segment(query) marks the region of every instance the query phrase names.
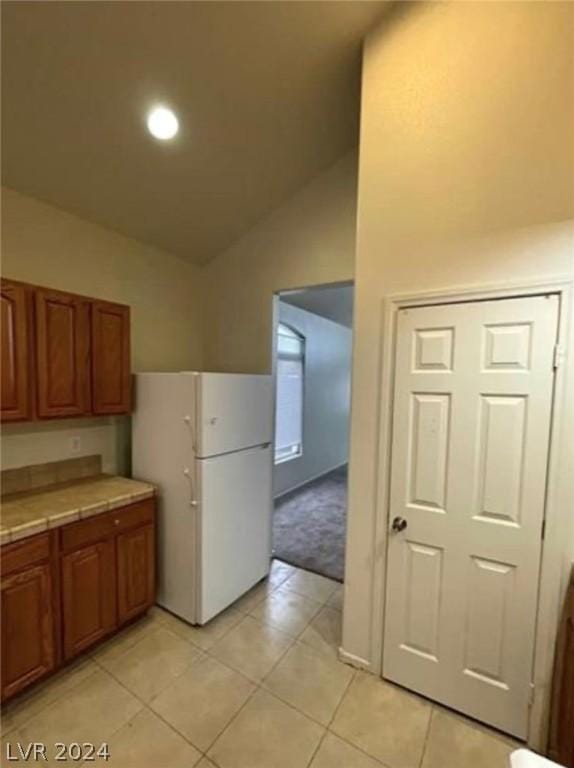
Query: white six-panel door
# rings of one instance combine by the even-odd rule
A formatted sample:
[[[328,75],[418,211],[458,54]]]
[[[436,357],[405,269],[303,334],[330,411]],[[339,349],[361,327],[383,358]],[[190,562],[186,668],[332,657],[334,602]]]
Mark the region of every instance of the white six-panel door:
[[[514,735],[526,738],[531,678],[553,386],[553,350],[557,334],[558,298],[553,295],[402,309],[398,314],[392,450],[391,488],[383,676]]]

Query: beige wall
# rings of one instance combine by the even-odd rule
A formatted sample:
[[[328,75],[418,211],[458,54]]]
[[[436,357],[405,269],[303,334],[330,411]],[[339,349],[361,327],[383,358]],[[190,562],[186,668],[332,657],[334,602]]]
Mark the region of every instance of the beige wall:
[[[128,304],[132,313],[132,363],[134,371],[188,369],[202,366],[200,291],[201,270],[172,255],[110,231],[9,189],[2,188],[2,276]],[[3,466],[19,466],[30,455],[33,462],[70,457],[70,437],[78,434],[82,440],[81,455],[97,450],[102,453],[106,469],[125,471],[129,442],[129,426],[126,419],[99,419],[39,423],[35,425],[13,425],[4,427],[2,441]]]
[[[132,309],[132,362],[134,371],[157,370],[205,369],[252,372],[270,370],[272,292],[284,288],[345,280],[353,277],[356,200],[356,156],[353,152],[324,173],[202,270],[170,254],[122,236],[7,188],[2,189],[2,272],[3,276],[129,304]],[[5,468],[71,456],[71,437],[81,436],[80,455],[101,452],[106,471],[129,472],[129,419],[66,420],[22,425],[4,425],[2,437],[2,463]]]
[[[2,272],[3,276],[129,304],[132,309],[132,361],[134,370],[177,370],[198,368],[246,372],[269,371],[271,359],[272,291],[286,288],[347,280],[353,277],[356,203],[356,154],[352,152],[315,180],[203,269],[195,267],[172,255],[117,234],[7,188],[2,189]],[[6,468],[71,456],[71,437],[81,436],[81,454],[102,453],[105,471],[129,472],[129,419],[66,420],[22,425],[4,425],[2,439],[2,463]]]
[[[574,6],[564,3],[453,3],[401,4],[394,17],[382,23],[366,42],[364,60],[359,175],[351,451],[351,477],[344,631],[344,650],[377,668],[380,648],[382,598],[372,572],[384,573],[385,532],[374,538],[378,467],[378,426],[382,305],[384,297],[393,294],[574,275]],[[566,509],[573,509],[571,476],[574,424],[574,360],[570,352],[568,394],[563,423],[562,505]],[[565,557],[574,557],[573,545]]]
[[[249,232],[228,250],[206,265],[205,365],[208,370],[247,372],[269,372],[271,364],[272,295],[276,290],[348,280],[354,277],[357,155],[353,152],[342,159],[329,170],[317,178]]]

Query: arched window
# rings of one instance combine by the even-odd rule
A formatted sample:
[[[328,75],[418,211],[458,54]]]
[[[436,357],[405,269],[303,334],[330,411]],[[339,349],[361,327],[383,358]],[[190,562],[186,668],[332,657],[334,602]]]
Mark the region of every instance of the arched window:
[[[279,463],[302,455],[303,447],[303,422],[305,339],[301,334],[284,324],[279,323],[277,334],[277,389],[275,435],[275,463]]]

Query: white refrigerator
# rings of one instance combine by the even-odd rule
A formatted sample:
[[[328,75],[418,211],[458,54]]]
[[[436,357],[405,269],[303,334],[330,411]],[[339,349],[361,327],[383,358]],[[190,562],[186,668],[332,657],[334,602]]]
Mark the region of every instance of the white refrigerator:
[[[254,375],[183,372],[137,374],[133,420],[133,476],[153,482],[158,486],[158,604],[192,624],[204,624],[232,603],[268,573],[271,559],[272,471],[272,377]]]

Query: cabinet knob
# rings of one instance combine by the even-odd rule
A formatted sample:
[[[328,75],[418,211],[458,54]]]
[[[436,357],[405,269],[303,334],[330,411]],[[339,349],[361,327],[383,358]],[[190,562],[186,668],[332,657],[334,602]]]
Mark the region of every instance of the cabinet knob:
[[[114,525],[116,525],[116,526],[120,524],[120,520],[119,519],[115,519],[114,521]]]

